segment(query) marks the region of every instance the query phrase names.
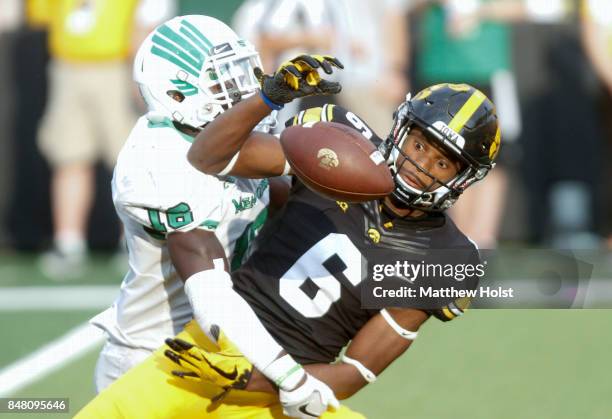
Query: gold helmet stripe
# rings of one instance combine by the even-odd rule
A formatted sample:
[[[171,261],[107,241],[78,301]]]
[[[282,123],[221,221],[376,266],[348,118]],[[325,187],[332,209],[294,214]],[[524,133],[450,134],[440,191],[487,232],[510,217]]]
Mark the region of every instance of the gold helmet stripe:
[[[484,101],[486,97],[483,93],[478,90],[476,90],[460,109],[456,115],[453,118],[448,125],[451,129],[457,133],[459,133],[478,108]]]
[[[497,155],[499,151],[499,148],[501,140],[501,131],[499,126],[498,126],[494,139],[490,146],[489,153],[489,157],[490,159],[494,159]]]

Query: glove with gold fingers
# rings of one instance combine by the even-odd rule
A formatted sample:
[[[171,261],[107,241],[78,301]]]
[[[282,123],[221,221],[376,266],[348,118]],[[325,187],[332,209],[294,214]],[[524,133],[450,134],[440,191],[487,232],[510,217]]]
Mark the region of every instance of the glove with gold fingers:
[[[331,74],[334,67],[342,69],[343,65],[337,58],[327,55],[309,55],[303,54],[281,64],[276,72],[271,75],[265,75],[259,67],[254,69],[255,75],[259,81],[263,99],[271,108],[277,110],[282,108],[283,104],[288,103],[297,98],[319,94],[326,95],[339,93],[342,89],[339,82],[331,82],[320,77],[318,71],[319,67],[327,74]]]

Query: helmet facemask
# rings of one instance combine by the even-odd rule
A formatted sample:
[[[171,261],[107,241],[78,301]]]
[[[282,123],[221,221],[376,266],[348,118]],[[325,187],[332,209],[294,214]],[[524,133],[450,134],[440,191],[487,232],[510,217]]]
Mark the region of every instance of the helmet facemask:
[[[241,100],[254,94],[259,88],[259,84],[253,72],[254,67],[261,67],[261,62],[258,53],[245,47],[242,40],[234,45],[228,42],[211,48],[210,55],[205,62],[200,79],[200,86],[209,98],[209,103],[213,106],[221,106],[225,111]],[[243,46],[239,46],[241,41]]]
[[[443,211],[451,207],[456,201],[464,190],[475,182],[484,178],[493,165],[483,165],[476,161],[462,149],[462,137],[448,128],[441,120],[430,124],[419,118],[412,110],[412,105],[408,94],[406,101],[400,107],[396,113],[393,128],[388,138],[381,145],[381,152],[388,157],[387,161],[394,179],[396,187],[390,196],[396,204],[400,204],[406,207],[431,212]],[[439,149],[452,160],[459,163],[460,168],[455,176],[449,180],[443,180],[436,177],[407,154],[403,148],[410,132],[415,126],[420,128],[430,145]],[[428,181],[418,187],[410,184],[402,175],[402,170],[406,164],[410,165],[409,170],[413,172],[424,174]],[[421,182],[423,176],[418,176]]]
[[[181,103],[184,112],[178,109],[172,113],[173,120],[188,125],[195,120],[198,125],[193,128],[201,128],[220,114],[242,100],[252,95],[260,88],[253,72],[253,68],[261,65],[258,53],[244,45],[237,45],[243,40],[237,43],[229,42],[212,47],[204,63],[198,79],[187,72],[179,69],[176,74],[176,79],[171,80],[186,97]]]
[[[261,87],[252,70],[256,67],[262,68],[260,56],[254,49],[246,47],[246,42],[239,39],[234,49],[230,43],[225,43],[211,48],[211,54],[204,66],[206,70],[202,72],[201,83],[205,88],[210,99],[210,106],[217,111],[219,105],[222,110],[215,113],[214,117],[241,101],[255,94]],[[277,111],[273,111],[270,115],[263,119],[254,130],[268,132],[276,126],[276,119]],[[243,51],[237,55],[236,51]]]

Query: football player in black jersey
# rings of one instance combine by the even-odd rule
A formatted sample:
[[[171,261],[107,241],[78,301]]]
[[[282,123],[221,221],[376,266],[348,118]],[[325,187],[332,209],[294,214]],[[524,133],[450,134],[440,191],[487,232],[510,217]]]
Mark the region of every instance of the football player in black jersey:
[[[283,210],[264,228],[248,261],[232,275],[233,289],[246,301],[261,323],[287,353],[274,353],[276,368],[290,367],[282,378],[290,377],[299,367],[290,363],[298,361],[310,375],[324,382],[340,400],[350,396],[371,381],[409,347],[422,323],[432,315],[445,322],[463,314],[466,302],[449,298],[410,307],[362,308],[362,288],[369,280],[370,266],[380,260],[401,260],[439,262],[436,250],[460,250],[469,263],[478,263],[477,249],[444,214],[466,188],[487,175],[500,147],[500,134],[494,106],[481,92],[466,84],[440,84],[424,90],[398,107],[391,133],[382,140],[358,116],[341,107],[330,105],[303,111],[286,125],[331,120],[354,127],[375,143],[387,158],[397,186],[392,194],[379,202],[352,204],[327,200],[310,191],[294,178],[292,192]],[[266,399],[262,393],[276,394],[278,382],[270,383],[232,344],[242,340],[239,334],[249,335],[248,322],[241,331],[225,325],[235,307],[226,304],[224,317],[208,309],[207,319],[197,319],[201,326],[220,324],[224,334],[213,325],[202,333],[193,322],[174,340],[169,341],[167,356],[184,369],[180,371],[160,355],[140,365],[112,385],[99,403],[91,405],[87,412],[146,411],[167,416],[198,415],[204,417],[215,408],[220,387],[231,392],[223,392],[223,405],[235,406],[236,412],[251,405],[254,410],[241,410],[237,417],[279,417],[281,408],[273,397]],[[226,111],[199,134],[188,155],[192,164],[205,173],[251,177],[276,176],[290,172],[276,136],[251,132],[255,125],[274,109],[298,96],[337,91],[337,87],[318,77],[318,67],[330,73],[333,58],[303,56],[284,64],[274,76],[259,75],[263,91]],[[324,387],[302,386],[322,396],[318,407],[307,391],[290,401],[297,409],[289,410],[294,417],[317,417],[330,402]],[[210,275],[202,283],[201,294],[209,305],[224,304],[211,298],[224,283]],[[323,417],[360,417],[353,412],[342,410],[323,413]],[[466,278],[458,287],[473,288],[478,278]],[[348,344],[340,363],[330,364]],[[223,263],[214,264],[222,271]]]
[[[462,250],[470,262],[478,263],[477,248],[444,213],[470,185],[484,178],[492,168],[500,147],[501,134],[494,105],[483,93],[467,84],[445,84],[432,85],[407,100],[397,110],[391,132],[381,140],[360,117],[338,106],[330,105],[303,111],[285,124],[290,125],[318,121],[334,121],[353,127],[375,143],[387,158],[396,186],[394,192],[379,202],[356,204],[329,201],[312,192],[295,179],[289,200],[281,214],[266,227],[256,242],[258,246],[248,261],[232,275],[234,289],[246,299],[274,338],[295,358],[307,364],[332,362],[352,339],[344,358],[357,361],[352,384],[340,388],[333,383],[338,377],[333,373],[316,375],[331,386],[340,398],[353,393],[367,382],[366,370],[376,375],[406,350],[420,325],[432,314],[445,322],[462,314],[465,301],[443,300],[435,307],[374,310],[362,309],[360,285],[364,279],[358,269],[362,255],[372,265],[382,249],[394,255],[393,260],[428,260],[427,253],[432,250]],[[271,135],[252,132],[252,128],[271,111],[270,107],[285,101],[285,92],[277,74],[270,76],[260,75],[262,91],[260,96],[249,98],[227,112],[205,128],[190,150],[188,157],[195,167],[207,173],[229,173],[246,177],[278,176],[286,170],[286,163],[278,139]],[[309,89],[308,80],[317,69],[303,65],[294,85]],[[477,278],[462,281],[465,288],[475,287]],[[285,71],[283,81],[294,77],[294,73]]]

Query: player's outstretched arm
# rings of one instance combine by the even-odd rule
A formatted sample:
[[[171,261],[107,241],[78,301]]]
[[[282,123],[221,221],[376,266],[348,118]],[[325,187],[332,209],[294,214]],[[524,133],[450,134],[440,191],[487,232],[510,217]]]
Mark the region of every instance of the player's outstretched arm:
[[[377,376],[385,370],[390,364],[407,350],[417,336],[417,332],[420,327],[429,317],[424,311],[413,309],[397,309],[383,309],[380,314],[373,317],[363,326],[351,342],[342,358],[340,363],[331,366],[337,369],[332,370],[316,365],[310,372],[330,386],[340,400],[349,397],[366,385],[376,380]]]
[[[185,292],[193,309],[194,317],[202,330],[209,336],[214,336],[220,328],[223,332],[249,360],[258,369],[270,380],[276,383],[280,390],[280,398],[286,414],[292,417],[303,417],[299,410],[302,406],[308,406],[309,411],[321,414],[327,410],[328,406],[334,408],[338,406],[338,402],[329,387],[304,371],[302,367],[290,355],[284,354],[282,348],[267,331],[246,301],[233,289],[222,247],[214,233],[197,229],[187,232],[175,232],[168,235],[168,245],[170,257],[178,273],[185,282]],[[227,383],[221,383],[222,387],[232,387],[234,382],[239,383],[247,380],[251,370],[242,369],[239,377],[235,373]],[[199,371],[211,371],[212,361],[207,361]],[[215,366],[213,376],[219,378],[220,367]],[[220,363],[226,359],[224,355],[219,356],[212,354]],[[181,343],[177,342],[173,349],[181,351]],[[200,357],[200,362],[208,358]],[[198,358],[198,352],[192,352]],[[184,348],[188,353],[190,348]]]
[[[318,379],[330,388],[338,399],[348,398],[369,383],[374,381],[378,375],[408,348],[416,337],[420,325],[427,320],[428,316],[424,311],[409,309],[388,309],[373,317],[356,335],[339,363],[335,364],[312,364],[303,366],[309,375]],[[171,346],[175,353],[168,356],[180,366],[188,368],[189,372],[174,372],[179,376],[211,382],[225,388],[238,388],[250,391],[276,393],[279,389],[257,369],[248,368],[248,382],[240,380],[226,385],[224,377],[215,371],[224,370],[231,371],[236,366],[240,372],[244,370],[241,359],[234,357],[226,357],[223,353],[213,354],[189,344],[188,350],[176,350]],[[207,374],[211,364],[215,364],[215,370]],[[206,363],[201,362],[204,358],[208,358]]]
[[[315,364],[306,366],[305,369],[312,375],[324,382],[331,388],[338,399],[342,400],[351,396],[369,383],[373,382],[380,373],[409,348],[419,328],[428,319],[428,314],[420,310],[410,309],[388,309],[373,317],[363,326],[351,342],[339,363],[330,365],[324,364]]]
[[[186,232],[174,232],[167,235],[167,242],[170,258],[177,272],[184,282],[193,275],[199,272],[215,268],[214,260],[221,260],[226,268],[229,266],[225,258],[225,253],[223,247],[217,238],[214,232],[201,229],[196,229]]]
[[[255,95],[240,102],[208,124],[197,136],[188,153],[188,160],[197,169],[208,174],[230,174],[242,176],[256,177],[277,176],[283,172],[285,165],[285,158],[277,138],[270,134],[252,131],[256,125],[272,111],[259,95]]]
[[[332,73],[332,67],[343,68],[342,64],[334,57],[315,55],[302,55],[283,63],[273,75],[266,75],[259,69],[254,69],[261,85],[261,92],[239,103],[219,116],[199,133],[188,154],[189,162],[200,171],[210,174],[230,174],[246,177],[266,177],[286,174],[289,169],[277,138],[273,135],[252,131],[260,121],[274,109],[279,109],[296,98],[320,94],[335,94],[341,90],[340,84],[320,78],[318,71],[319,67],[327,74]]]

